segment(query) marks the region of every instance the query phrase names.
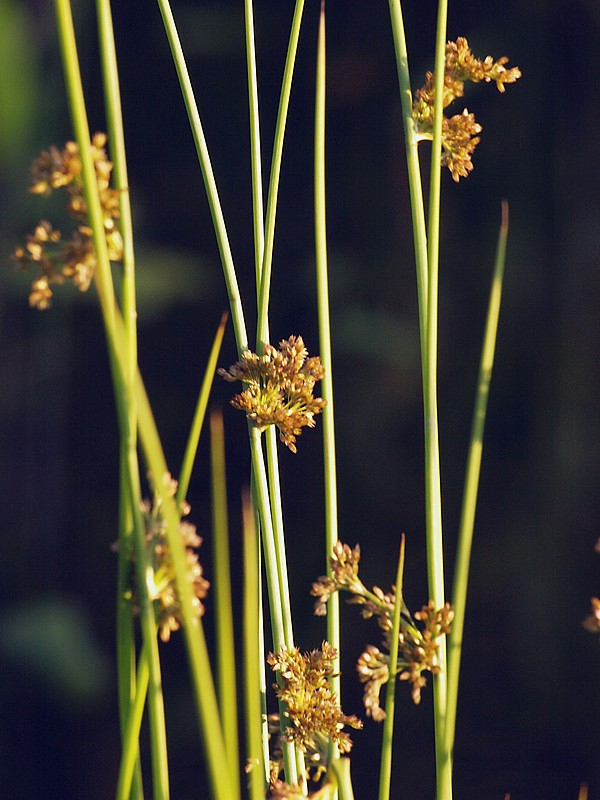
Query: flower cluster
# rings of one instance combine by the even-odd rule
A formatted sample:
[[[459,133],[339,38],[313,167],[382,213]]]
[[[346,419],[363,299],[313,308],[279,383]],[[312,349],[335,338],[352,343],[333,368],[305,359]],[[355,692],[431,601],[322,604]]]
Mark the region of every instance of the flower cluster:
[[[13,257],[22,268],[33,266],[40,271],[33,283],[29,299],[30,306],[42,309],[50,308],[53,294],[51,284],[62,284],[68,279],[81,291],[87,291],[93,278],[96,266],[96,257],[93,244],[93,231],[87,224],[87,208],[84,196],[81,161],[78,147],[75,142],[68,142],[62,151],[53,146],[47,151],[42,152],[32,165],[31,172],[30,192],[47,197],[55,190],[65,188],[68,196],[67,208],[70,216],[79,223],[69,240],[63,242],[60,230],[54,230],[50,222],[43,219],[27,238],[25,246],[16,248]],[[97,133],[92,137],[91,150],[103,215],[104,228],[109,257],[113,261],[121,261],[123,248],[120,233],[116,224],[119,214],[119,192],[110,187],[112,164],[108,159],[105,149],[107,136],[103,133]]]
[[[281,780],[277,779],[270,783],[269,800],[306,800],[307,796],[300,785],[291,785]],[[327,782],[316,791],[312,792],[308,795],[312,800],[334,800],[337,796],[337,789],[334,784]]]
[[[309,767],[316,769],[318,777],[326,768],[329,738],[335,743],[341,753],[348,753],[353,745],[349,736],[343,729],[346,725],[359,730],[363,723],[354,715],[347,716],[342,712],[329,680],[334,673],[335,648],[324,640],[320,650],[302,653],[296,648],[281,647],[278,653],[270,653],[266,660],[273,670],[279,674],[279,681],[274,687],[278,697],[285,705],[286,726],[280,735],[283,741],[292,742],[306,755]]]
[[[591,597],[591,612],[583,621],[583,627],[588,631],[592,633],[600,633],[600,599],[596,597]],[[600,539],[599,538],[594,548],[597,553],[600,553]]]
[[[482,60],[477,59],[472,53],[465,38],[460,36],[455,42],[449,41],[446,46],[443,99],[443,109],[447,108],[454,100],[463,96],[465,82],[494,82],[500,92],[504,92],[506,84],[513,83],[522,75],[518,67],[506,68],[507,56],[495,61],[489,56]],[[480,139],[482,128],[476,121],[473,114],[464,108],[463,112],[449,118],[444,116],[442,124],[442,164],[450,170],[453,178],[457,183],[461,177],[466,177],[473,168],[471,157]],[[433,139],[434,99],[434,73],[427,72],[425,85],[415,93],[412,112],[417,139]]]
[[[383,720],[386,716],[380,704],[380,690],[389,681],[389,651],[394,612],[397,601],[402,603],[397,673],[400,680],[409,681],[412,686],[412,698],[416,705],[421,701],[421,690],[426,684],[425,672],[433,674],[439,672],[439,637],[449,632],[454,613],[449,604],[436,611],[432,600],[418,612],[412,615],[401,597],[397,599],[395,587],[387,594],[375,585],[370,591],[357,576],[361,550],[357,544],[354,548],[337,541],[330,559],[331,576],[323,576],[313,584],[311,594],[316,597],[315,614],[324,615],[326,611],[326,603],[335,591],[344,591],[350,594],[349,603],[360,605],[363,618],[375,618],[383,634],[383,646],[387,652],[369,644],[358,660],[357,669],[360,681],[365,684],[363,700],[367,714],[377,721]]]
[[[167,540],[166,525],[162,512],[160,499],[156,494],[153,502],[145,500],[142,505],[142,514],[145,526],[146,538],[147,561],[151,568],[151,577],[147,579],[151,599],[154,603],[161,641],[168,642],[172,632],[178,630],[184,624],[176,587],[175,572]],[[192,587],[194,612],[200,617],[204,612],[202,601],[205,597],[210,584],[203,576],[203,570],[196,551],[203,541],[196,531],[196,527],[183,519],[180,524],[181,537],[186,550],[188,580]],[[176,482],[167,476],[173,496],[176,490]],[[186,516],[191,509],[185,503],[182,509],[182,515]],[[134,605],[138,605],[133,591]]]
[[[309,357],[301,336],[280,341],[279,350],[269,344],[265,345],[264,355],[260,356],[250,351],[245,351],[239,361],[227,370],[221,368],[217,371],[224,379],[231,382],[239,380],[247,387],[232,399],[231,404],[236,408],[245,412],[248,418],[262,431],[270,425],[276,425],[280,433],[280,439],[292,452],[296,453],[296,439],[304,426],[315,427],[315,416],[323,411],[326,401],[322,398],[314,398],[313,393],[316,382],[323,378],[324,370],[319,357]]]

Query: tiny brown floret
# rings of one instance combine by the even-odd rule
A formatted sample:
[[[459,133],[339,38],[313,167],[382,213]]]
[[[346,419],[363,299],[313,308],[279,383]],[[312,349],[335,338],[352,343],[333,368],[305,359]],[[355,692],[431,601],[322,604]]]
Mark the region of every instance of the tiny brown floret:
[[[494,61],[491,55],[482,60],[477,59],[471,51],[466,38],[460,36],[455,42],[449,41],[446,46],[443,99],[443,109],[447,108],[453,101],[463,96],[465,82],[494,82],[500,92],[504,92],[506,84],[513,83],[522,76],[519,67],[506,68],[507,56]],[[473,168],[471,157],[480,139],[482,128],[475,120],[474,115],[465,108],[463,112],[449,118],[444,116],[442,124],[442,165],[448,168],[457,183],[461,177],[466,177]],[[435,81],[434,72],[427,72],[425,85],[415,92],[412,115],[418,140],[431,140],[433,136]]]
[[[33,282],[29,300],[30,306],[43,310],[50,307],[53,294],[51,285],[71,281],[81,292],[88,289],[94,276],[97,261],[93,243],[93,232],[87,223],[87,208],[82,177],[82,168],[78,145],[74,142],[67,142],[62,152],[53,146],[42,152],[31,167],[30,192],[47,198],[54,190],[65,189],[68,195],[67,208],[70,216],[79,223],[69,241],[63,241],[59,230],[53,230],[51,224],[45,220],[39,223],[33,234],[28,236],[25,247],[16,247],[13,258],[22,269],[33,265],[41,272]],[[110,261],[122,261],[123,249],[122,240],[116,221],[119,216],[119,191],[110,187],[112,164],[108,159],[105,148],[107,139],[105,133],[97,133],[92,137],[91,150],[103,215],[104,230]]]
[[[245,412],[247,416],[261,432],[271,425],[276,425],[279,430],[281,440],[292,452],[297,453],[296,440],[305,426],[314,427],[316,415],[322,412],[326,401],[313,395],[316,382],[323,378],[324,370],[319,357],[308,357],[308,352],[301,337],[292,336],[288,339],[280,341],[279,350],[269,344],[265,345],[264,354],[260,356],[250,351],[245,351],[239,361],[227,370],[220,368],[217,373],[226,380],[231,382],[239,380],[247,387],[230,401],[233,407]]]

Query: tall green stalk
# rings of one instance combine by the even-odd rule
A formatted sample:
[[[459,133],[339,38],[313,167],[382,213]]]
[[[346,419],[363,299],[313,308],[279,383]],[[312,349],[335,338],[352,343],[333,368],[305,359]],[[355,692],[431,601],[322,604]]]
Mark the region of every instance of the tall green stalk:
[[[202,174],[219,250],[230,304],[233,325],[238,349],[240,353],[248,348],[248,340],[240,293],[228,236],[209,153],[182,46],[170,5],[168,0],[157,0],[163,21],[180,85]]]
[[[392,758],[394,730],[396,682],[398,667],[398,658],[401,617],[404,604],[403,597],[403,580],[405,553],[405,538],[402,534],[395,584],[395,603],[392,627],[390,635],[389,666],[389,676],[386,686],[386,695],[385,714],[381,752],[378,800],[389,800],[391,789]]]
[[[135,436],[130,427],[129,388],[125,355],[127,338],[118,314],[105,236],[103,217],[90,145],[90,135],[81,80],[72,15],[69,0],[55,0],[55,6],[67,92],[75,136],[80,152],[85,197],[97,261],[95,280],[104,322],[121,434],[122,452],[127,464],[122,470],[126,477],[124,482],[131,507],[138,574],[142,579],[140,594],[140,613],[143,637],[149,648],[148,656],[150,669],[149,690],[150,723],[153,769],[153,787],[155,800],[167,800],[169,795],[166,735],[154,612],[144,579],[145,549],[145,534],[139,513],[141,497],[136,450],[129,445]],[[126,692],[132,683],[128,680]]]
[[[244,662],[244,688],[246,743],[246,753],[250,769],[248,780],[250,800],[264,800],[267,788],[268,772],[263,745],[263,698],[261,698],[261,674],[263,670],[264,660],[260,638],[255,634],[261,625],[259,548],[250,499],[246,494],[243,499],[243,533],[244,573],[243,596]]]
[[[265,227],[265,238],[260,289],[258,300],[257,341],[257,350],[262,353],[262,348],[268,341],[268,316],[272,262],[279,183],[288,109],[301,24],[304,7],[304,0],[296,0],[285,64],[275,131],[267,200]]]
[[[437,608],[441,608],[445,602],[437,397],[437,356],[439,229],[441,170],[441,139],[443,108],[441,101],[435,104],[429,195],[429,219],[426,225],[416,139],[412,114],[412,98],[405,33],[400,0],[389,0],[400,89],[405,136],[417,273],[423,388],[425,451],[425,490],[426,528],[429,592]],[[452,800],[452,766],[450,754],[445,750],[444,730],[446,713],[446,653],[445,636],[440,641],[440,673],[434,677],[434,717],[436,750],[437,800]],[[443,96],[447,10],[447,0],[439,0],[436,41],[435,90],[437,99]]]
[[[449,639],[448,658],[448,679],[447,716],[445,734],[447,751],[452,753],[454,744],[459,682],[469,571],[483,444],[483,436],[494,358],[500,308],[508,231],[508,204],[502,203],[502,220],[499,233],[482,350],[472,422],[459,530],[458,544],[453,586],[452,602],[455,615]]]
[[[428,285],[428,266],[427,237],[423,191],[418,152],[418,143],[412,113],[412,96],[407,47],[402,11],[400,0],[389,0],[389,4],[399,84],[407,163],[412,222],[412,227],[415,255],[421,351],[423,361],[426,356]]]
[[[118,70],[110,0],[97,0],[97,11],[100,51],[109,146],[113,167],[112,176],[115,188],[119,191],[119,227],[123,243],[123,274],[121,284],[121,296],[126,342],[126,378],[128,385],[128,437],[121,437],[120,462],[121,466],[119,558],[117,592],[117,651],[119,702],[121,724],[124,734],[129,705],[135,698],[138,708],[141,703],[136,695],[134,626],[131,600],[126,599],[129,586],[129,573],[131,564],[133,520],[130,507],[131,499],[127,490],[127,461],[131,452],[136,450],[137,413],[132,389],[137,362],[137,324],[133,233]],[[139,756],[133,780],[132,796],[139,799],[143,796]],[[124,744],[129,744],[124,735]]]
[[[214,596],[216,631],[216,666],[220,708],[225,746],[227,751],[228,760],[232,773],[239,761],[237,721],[236,654],[234,635],[229,550],[229,533],[227,504],[224,433],[222,416],[215,411],[210,418],[211,448],[211,477],[214,583]],[[232,788],[235,793],[230,800],[239,800],[239,784],[234,780]]]
[[[321,361],[325,368],[325,374],[322,383],[322,396],[328,402],[322,413],[323,435],[325,504],[325,555],[328,575],[332,575],[329,558],[338,539],[337,487],[331,341],[328,276],[326,212],[325,147],[326,71],[326,31],[324,1],[321,5],[318,42],[315,114],[314,166],[315,200],[315,242],[320,352]],[[340,618],[338,593],[334,593],[327,604],[327,640],[336,648],[337,656],[334,665],[334,675],[331,680],[333,689],[341,703],[340,658]]]
[[[447,0],[440,0],[438,7],[435,64],[435,94],[429,194],[428,241],[428,283],[426,360],[424,366],[424,403],[425,437],[427,549],[429,593],[437,609],[445,604],[444,560],[443,545],[437,391],[438,295],[441,187],[441,170],[443,103],[447,17]],[[440,671],[433,678],[437,791],[437,800],[452,800],[452,755],[445,745],[447,678],[446,638],[443,634],[439,640],[439,659]]]

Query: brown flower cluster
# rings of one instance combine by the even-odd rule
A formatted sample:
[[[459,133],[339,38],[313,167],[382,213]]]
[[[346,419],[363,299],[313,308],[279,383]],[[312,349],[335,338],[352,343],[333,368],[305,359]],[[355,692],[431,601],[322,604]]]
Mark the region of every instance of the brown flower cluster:
[[[380,704],[380,689],[389,681],[389,653],[394,611],[397,600],[395,587],[387,594],[375,585],[370,591],[357,576],[361,550],[357,544],[353,549],[338,540],[330,557],[331,577],[323,576],[313,584],[311,594],[316,597],[315,614],[324,616],[328,599],[336,590],[350,593],[349,604],[361,605],[361,614],[365,620],[374,616],[383,635],[382,644],[386,652],[373,645],[368,645],[358,660],[357,669],[360,681],[365,685],[363,700],[367,714],[377,721],[385,719],[385,713]],[[426,684],[425,672],[433,674],[439,672],[439,637],[449,632],[454,613],[449,603],[436,611],[432,600],[418,612],[412,615],[400,596],[402,605],[397,672],[398,679],[411,682],[413,701],[418,704],[421,698],[421,690]]]
[[[167,540],[166,525],[162,513],[160,498],[156,494],[153,502],[145,500],[142,506],[142,514],[145,526],[147,555],[148,562],[152,568],[151,578],[148,582],[151,599],[154,603],[161,641],[168,642],[172,632],[177,630],[184,624],[176,586],[175,573]],[[196,527],[183,519],[180,524],[180,534],[186,550],[188,580],[192,587],[194,612],[200,617],[204,612],[202,601],[206,595],[210,584],[203,576],[203,570],[196,551],[203,541],[196,531]],[[176,489],[176,482],[168,478],[174,496]],[[186,516],[191,509],[185,503],[181,513]],[[134,605],[138,605],[133,589]]]
[[[477,59],[471,51],[465,38],[460,36],[455,42],[449,41],[446,46],[443,101],[443,109],[447,108],[454,100],[463,96],[465,82],[494,82],[500,92],[504,92],[506,84],[513,83],[522,75],[518,67],[506,68],[507,56],[494,61],[491,55],[482,60]],[[479,141],[482,128],[476,121],[473,114],[464,109],[462,113],[449,117],[444,116],[442,124],[442,164],[450,170],[454,180],[458,182],[461,177],[466,177],[473,168],[471,157]],[[418,139],[433,139],[434,98],[434,73],[427,72],[425,85],[416,92],[413,104],[413,118]]]
[[[274,687],[278,697],[285,705],[286,726],[281,734],[282,740],[295,743],[308,757],[309,767],[315,767],[319,774],[326,768],[328,742],[330,738],[335,743],[341,753],[348,753],[353,745],[349,736],[343,729],[346,725],[359,730],[363,723],[354,715],[345,715],[339,705],[329,679],[334,673],[335,648],[324,640],[320,650],[302,653],[296,648],[280,648],[279,652],[268,654],[267,662],[280,677],[279,682]]]
[[[582,624],[586,630],[592,633],[600,633],[600,599],[596,597],[591,597],[591,612],[585,619]]]
[[[316,382],[323,378],[324,370],[319,357],[309,357],[301,336],[292,336],[279,344],[279,350],[269,344],[265,345],[264,355],[260,356],[250,351],[244,351],[241,360],[226,370],[222,368],[217,371],[224,379],[231,382],[239,380],[247,387],[232,399],[231,404],[236,408],[245,412],[248,418],[262,431],[270,425],[276,425],[280,433],[280,439],[292,452],[296,453],[296,437],[300,435],[304,426],[315,427],[315,416],[323,411],[326,401],[322,398],[314,398],[313,393]]]
[[[600,599],[596,597],[591,597],[591,612],[583,621],[583,627],[588,631],[592,633],[600,633]],[[600,539],[598,539],[594,548],[597,553],[600,553]]]
[[[269,796],[269,800],[306,800],[307,796],[300,785],[291,785],[279,779],[275,779],[270,785]],[[317,790],[308,794],[311,800],[334,800],[337,796],[337,787],[329,782],[327,782]]]
[[[87,224],[87,208],[84,196],[81,161],[77,144],[68,141],[62,151],[53,146],[47,151],[42,152],[32,165],[31,171],[30,192],[47,197],[55,190],[66,189],[68,197],[67,208],[70,216],[79,223],[68,241],[63,241],[60,230],[54,230],[50,222],[42,220],[31,234],[27,236],[25,247],[16,247],[13,257],[23,269],[33,265],[40,273],[33,282],[29,300],[30,306],[42,309],[50,308],[53,294],[51,285],[70,281],[81,291],[87,291],[93,278],[96,266],[92,229]],[[110,187],[112,164],[108,159],[105,148],[107,136],[103,133],[97,133],[92,138],[91,149],[103,214],[105,235],[110,259],[117,262],[122,259],[122,240],[116,222],[119,216],[119,192]]]

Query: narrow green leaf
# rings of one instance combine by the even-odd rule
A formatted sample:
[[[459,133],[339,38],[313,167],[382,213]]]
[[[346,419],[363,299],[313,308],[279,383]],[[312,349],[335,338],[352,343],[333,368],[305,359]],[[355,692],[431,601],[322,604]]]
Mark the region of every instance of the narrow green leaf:
[[[229,552],[229,538],[226,481],[224,433],[222,415],[214,411],[210,418],[211,444],[211,460],[212,526],[214,577],[213,585],[216,626],[217,672],[219,703],[232,786],[236,787],[239,783],[237,776],[237,766],[239,762],[237,720],[236,656],[234,637]]]
[[[228,315],[224,313],[222,317],[214,339],[205,371],[186,447],[182,464],[178,478],[177,502],[180,506],[186,499],[194,463],[213,381],[216,370]]]

